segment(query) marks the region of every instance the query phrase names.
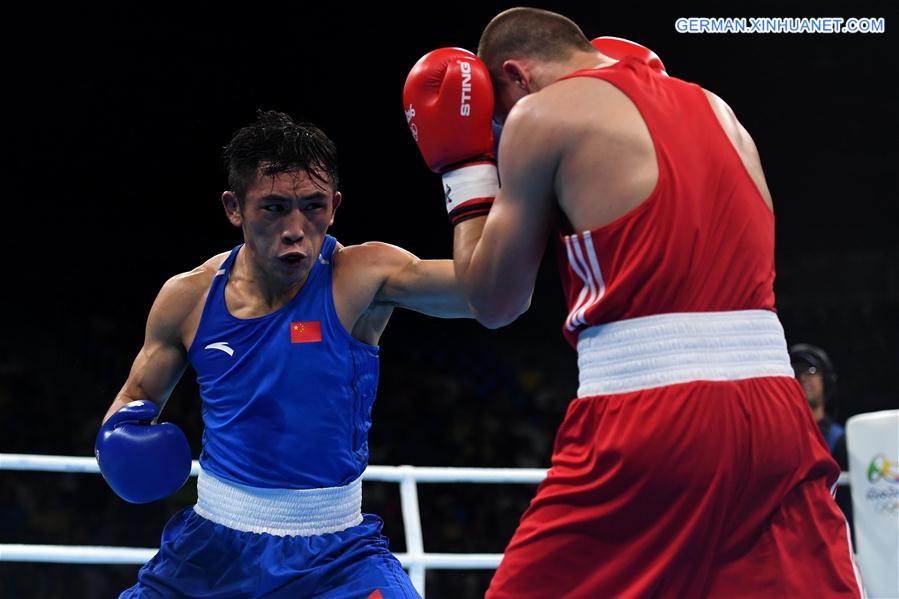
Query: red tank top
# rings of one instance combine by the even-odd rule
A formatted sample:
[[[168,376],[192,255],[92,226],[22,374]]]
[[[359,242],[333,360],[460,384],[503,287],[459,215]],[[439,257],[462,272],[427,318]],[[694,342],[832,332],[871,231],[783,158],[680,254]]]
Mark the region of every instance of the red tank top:
[[[658,73],[636,59],[625,59],[608,68],[581,70],[561,78],[593,77],[613,83],[636,105],[651,134],[658,162],[658,181],[654,190],[639,206],[604,227],[576,233],[566,220],[558,229],[560,270],[569,313],[562,330],[570,343],[575,346],[579,331],[587,326],[664,313],[765,309],[774,311],[774,218],[699,86]]]

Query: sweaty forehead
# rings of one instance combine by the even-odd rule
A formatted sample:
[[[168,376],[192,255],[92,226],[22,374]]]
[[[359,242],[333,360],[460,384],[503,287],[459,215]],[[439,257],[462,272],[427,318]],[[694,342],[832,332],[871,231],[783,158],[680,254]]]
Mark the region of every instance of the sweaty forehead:
[[[315,172],[322,178],[311,177],[307,171],[299,169],[271,174],[265,174],[265,165],[261,165],[257,170],[255,183],[247,194],[251,196],[262,196],[272,194],[288,196],[307,196],[322,192],[328,194],[332,193],[330,181],[326,173],[319,171]]]

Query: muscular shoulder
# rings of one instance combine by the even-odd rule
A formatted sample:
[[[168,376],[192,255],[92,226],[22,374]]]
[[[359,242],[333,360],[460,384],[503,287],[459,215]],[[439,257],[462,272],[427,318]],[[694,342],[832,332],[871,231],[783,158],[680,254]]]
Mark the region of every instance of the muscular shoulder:
[[[338,262],[349,264],[363,264],[367,266],[378,266],[404,263],[415,258],[413,254],[398,246],[380,241],[369,241],[356,245],[352,245],[340,248],[333,254]]]
[[[173,302],[186,303],[191,299],[203,294],[207,290],[218,270],[227,257],[229,252],[224,252],[213,257],[191,270],[175,275],[166,281],[162,288],[160,295]]]
[[[713,111],[716,115],[721,123],[726,129],[738,126],[739,124],[733,111],[729,105],[720,97],[712,92],[703,88],[702,91],[706,97]]]
[[[334,254],[335,284],[344,296],[350,296],[356,299],[360,307],[367,306],[376,301],[387,283],[422,261],[414,255],[398,246],[381,242],[367,242],[359,245],[340,248]]]
[[[600,106],[620,101],[626,97],[617,87],[605,80],[591,77],[577,77],[556,82],[535,93],[530,94],[521,99],[512,109],[507,120],[518,120],[524,123],[543,126],[550,130],[572,125],[574,129],[582,129],[584,124],[584,114],[592,114]]]
[[[702,89],[719,123],[731,142],[758,189],[763,199],[769,208],[773,208],[772,198],[765,179],[757,146],[749,133],[738,120],[733,110],[722,98],[707,90]]]
[[[604,81],[584,78],[576,78],[557,82],[535,93],[529,94],[517,102],[507,117],[501,139],[501,144],[509,138],[518,153],[521,148],[533,150],[536,157],[549,159],[578,140],[589,129],[583,124],[595,121],[593,117],[599,100],[597,94],[601,96],[615,94],[614,86]],[[589,93],[584,93],[583,87],[588,88]]]
[[[741,125],[732,109],[722,98],[707,90],[702,90],[721,125],[734,145],[739,149],[745,149],[748,144],[751,140],[745,130]]]
[[[352,246],[339,247],[334,256],[336,267],[351,269],[361,268],[365,269],[374,268],[388,268],[402,266],[417,259],[414,255],[400,247],[387,243],[374,241]]]
[[[148,324],[154,324],[167,330],[180,330],[185,322],[197,309],[201,309],[212,280],[230,252],[223,252],[212,257],[194,269],[173,276],[164,283],[154,303]]]
[[[345,328],[355,337],[367,343],[376,344],[392,312],[393,306],[382,297],[398,273],[405,272],[405,266],[419,261],[415,256],[396,246],[379,242],[369,242],[358,245],[338,248],[333,255],[334,277],[334,300],[338,315]]]
[[[540,131],[551,132],[554,124],[560,120],[559,116],[553,108],[557,103],[553,95],[548,93],[551,88],[547,88],[539,92],[530,94],[519,100],[508,114],[503,129],[503,136],[523,130],[531,133]]]

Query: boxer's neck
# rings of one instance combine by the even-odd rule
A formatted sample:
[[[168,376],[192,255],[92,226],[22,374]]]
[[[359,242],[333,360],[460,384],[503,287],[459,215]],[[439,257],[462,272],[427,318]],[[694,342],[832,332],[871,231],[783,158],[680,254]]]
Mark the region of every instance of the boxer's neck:
[[[530,91],[538,91],[555,82],[562,77],[578,70],[600,68],[606,67],[616,63],[617,61],[597,51],[578,51],[565,61],[543,63],[540,68],[534,70],[532,81],[536,88]]]

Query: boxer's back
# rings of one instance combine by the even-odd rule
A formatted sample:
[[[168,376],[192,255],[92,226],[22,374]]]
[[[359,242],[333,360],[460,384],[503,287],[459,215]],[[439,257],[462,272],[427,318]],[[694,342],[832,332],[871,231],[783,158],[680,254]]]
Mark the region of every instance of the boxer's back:
[[[578,71],[557,87],[558,93],[567,85],[573,105],[570,115],[587,115],[585,131],[568,146],[559,165],[555,187],[564,218],[559,233],[561,271],[570,313],[564,331],[572,342],[582,327],[663,313],[774,309],[774,224],[769,195],[753,143],[723,102],[694,85],[662,75],[636,60],[626,59],[609,68]],[[598,108],[590,116],[589,99],[593,99]],[[587,78],[600,79],[613,85],[599,84]]]

